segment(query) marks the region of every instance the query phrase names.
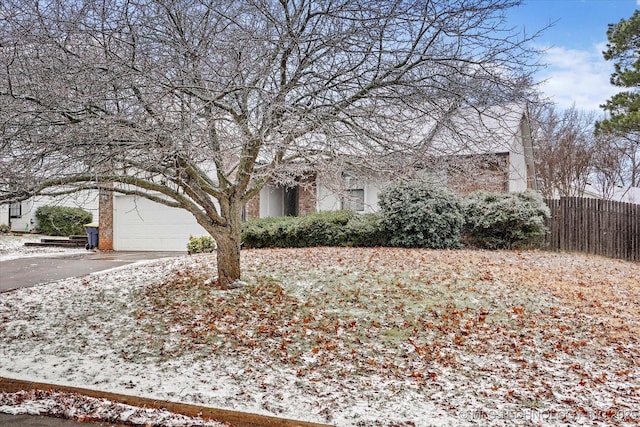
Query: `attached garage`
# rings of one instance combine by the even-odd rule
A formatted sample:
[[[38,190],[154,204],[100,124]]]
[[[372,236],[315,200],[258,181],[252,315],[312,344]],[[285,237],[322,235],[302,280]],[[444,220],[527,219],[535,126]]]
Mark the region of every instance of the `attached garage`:
[[[114,200],[114,249],[121,251],[186,251],[189,235],[200,236],[209,234],[196,222],[194,217],[186,210],[166,206],[144,198],[126,195],[115,195]]]

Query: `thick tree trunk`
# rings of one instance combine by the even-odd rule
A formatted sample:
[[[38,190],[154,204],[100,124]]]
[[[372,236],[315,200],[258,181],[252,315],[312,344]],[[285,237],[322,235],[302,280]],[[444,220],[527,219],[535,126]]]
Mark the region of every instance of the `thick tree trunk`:
[[[228,289],[234,287],[240,279],[241,275],[240,256],[242,223],[241,216],[241,207],[234,210],[233,205],[228,211],[228,225],[222,230],[215,234],[215,238],[217,245],[217,262],[218,278],[220,286],[224,289]]]
[[[217,265],[219,284],[224,289],[229,289],[241,278],[240,255],[240,233],[230,232],[232,233],[225,234],[218,236],[216,240],[217,244]]]

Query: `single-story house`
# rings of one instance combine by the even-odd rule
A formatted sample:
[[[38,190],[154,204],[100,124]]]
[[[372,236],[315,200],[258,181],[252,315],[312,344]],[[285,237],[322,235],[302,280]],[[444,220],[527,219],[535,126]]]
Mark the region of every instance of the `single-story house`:
[[[415,162],[414,167],[432,176],[439,183],[463,193],[479,189],[507,192],[518,192],[535,187],[531,134],[526,106],[489,107],[481,111],[474,109],[458,110],[447,119],[432,125],[427,123],[414,123],[418,135],[424,135],[425,158]],[[80,207],[92,213],[94,220],[100,223],[100,248],[120,250],[184,251],[190,235],[205,235],[205,231],[187,211],[162,205],[143,198],[111,192],[86,191],[60,198],[35,197],[19,203],[0,206],[0,224],[9,225],[13,230],[32,231],[38,227],[35,212],[40,205],[59,205]],[[267,185],[245,208],[245,218],[251,218],[306,214],[318,211],[350,209],[360,212],[373,212],[377,210],[377,195],[390,178],[382,174],[361,174],[352,170],[344,170],[339,176],[311,168],[292,186]],[[437,162],[424,163],[427,158]]]
[[[439,182],[463,193],[480,189],[504,192],[519,192],[535,187],[533,151],[527,107],[514,105],[506,107],[490,107],[481,111],[473,109],[456,112],[446,121],[433,126],[423,123],[426,149],[431,151],[429,158],[438,159],[437,167],[416,164],[435,176]],[[119,250],[185,251],[189,236],[206,235],[205,231],[187,211],[162,205],[136,196],[105,192],[100,198],[100,248]],[[388,180],[385,176],[360,176],[352,171],[344,171],[336,183],[335,175],[329,176],[312,168],[292,186],[267,185],[245,208],[245,218],[253,218],[308,214],[313,212],[342,209],[352,209],[359,212],[373,212],[377,210],[377,194]]]

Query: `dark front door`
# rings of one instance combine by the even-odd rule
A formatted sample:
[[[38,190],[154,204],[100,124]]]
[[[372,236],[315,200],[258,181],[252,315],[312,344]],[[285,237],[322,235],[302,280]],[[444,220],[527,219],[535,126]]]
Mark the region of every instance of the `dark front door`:
[[[284,216],[298,216],[298,187],[288,187],[284,189],[284,198],[283,203],[284,201],[283,212]]]

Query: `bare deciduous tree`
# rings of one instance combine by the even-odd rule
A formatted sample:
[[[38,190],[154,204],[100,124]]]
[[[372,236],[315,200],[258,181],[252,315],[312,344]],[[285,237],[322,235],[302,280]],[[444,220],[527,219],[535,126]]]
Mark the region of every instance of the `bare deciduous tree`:
[[[424,116],[432,120],[445,116],[453,105],[481,106],[522,97],[536,53],[528,49],[527,39],[506,29],[503,12],[520,2],[511,0],[425,1],[401,0],[347,0],[325,1],[293,0],[139,0],[4,0],[0,6],[0,120],[1,144],[0,201],[19,200],[35,194],[54,194],[113,183],[113,191],[140,196],[189,211],[217,242],[219,282],[226,287],[240,278],[241,209],[269,180],[291,181],[307,160],[317,164],[345,153],[368,162],[396,159],[418,147],[411,122]],[[376,169],[394,166],[388,163],[377,163]]]
[[[538,109],[533,115],[535,123],[534,142],[536,149],[536,169],[539,187],[544,196],[548,198],[556,196],[582,196],[589,181],[592,170],[595,142],[593,132],[594,114],[581,111],[573,107],[560,113],[553,105],[547,105]]]
[[[640,134],[637,132],[629,132],[623,135],[617,135],[614,144],[618,149],[622,160],[622,178],[621,182],[624,187],[640,187]]]
[[[536,148],[536,169],[540,189],[545,197],[564,196],[583,196],[586,186],[592,182],[599,196],[605,199],[613,198],[616,187],[630,187],[637,186],[640,175],[640,158],[637,141],[630,137],[593,131],[596,120],[595,113],[578,110],[574,107],[560,112],[553,105],[547,105],[540,108],[534,113],[535,129],[534,136]]]
[[[640,186],[640,148],[636,140],[631,137],[632,133],[623,135],[612,133],[608,133],[596,132],[596,144],[594,152],[592,178],[603,198],[610,199],[615,195],[617,187],[626,189]]]
[[[615,189],[620,185],[622,176],[622,157],[619,149],[615,144],[612,138],[601,135],[596,137],[596,144],[593,151],[592,164],[591,180],[594,184],[599,197],[608,200],[612,199],[615,193]]]

